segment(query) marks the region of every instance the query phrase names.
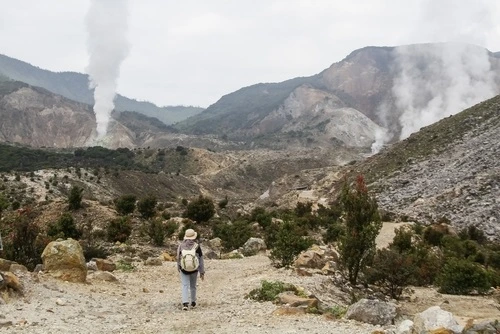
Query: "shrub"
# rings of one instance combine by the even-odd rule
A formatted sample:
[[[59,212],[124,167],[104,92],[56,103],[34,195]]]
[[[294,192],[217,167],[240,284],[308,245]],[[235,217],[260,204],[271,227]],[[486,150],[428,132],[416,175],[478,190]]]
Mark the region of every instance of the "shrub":
[[[2,225],[3,245],[4,248],[3,253],[4,258],[17,262],[26,266],[29,270],[33,270],[40,261],[41,253],[50,240],[42,237],[39,233],[39,228],[33,221],[35,218],[28,214],[24,214],[15,217],[11,220],[4,220]]]
[[[81,203],[83,195],[82,196],[83,190],[83,189],[77,186],[72,186],[70,190],[70,193],[68,197],[69,205],[69,209],[72,210],[76,210],[80,208],[81,208]]]
[[[270,257],[275,266],[288,268],[295,260],[298,255],[303,251],[309,248],[313,243],[312,239],[302,236],[305,234],[303,230],[299,228],[296,223],[289,221],[285,221],[283,224],[279,225],[276,235],[276,241],[274,242]]]
[[[228,203],[228,199],[226,195],[225,198],[218,202],[218,206],[220,209],[224,209],[227,205]]]
[[[454,294],[456,295],[461,294],[471,294],[472,292],[483,293],[487,292],[491,286],[488,277],[488,273],[479,265],[467,260],[452,258],[446,263],[436,279],[436,283],[441,293]]]
[[[12,210],[18,210],[20,207],[21,206],[19,201],[13,201],[11,205],[12,206]]]
[[[477,228],[476,226],[471,225],[467,227],[462,229],[459,233],[459,237],[463,240],[471,240],[475,241],[479,244],[483,244],[486,243],[487,239],[483,231]]]
[[[115,205],[117,212],[121,215],[127,215],[134,212],[135,209],[136,197],[137,196],[130,194],[126,195],[121,196],[115,200]]]
[[[81,232],[77,228],[72,215],[68,212],[61,214],[61,217],[56,221],[58,222],[53,223],[48,226],[47,234],[55,239],[60,238],[71,238],[77,240],[81,237]]]
[[[215,212],[215,208],[212,199],[208,198],[201,195],[197,199],[188,204],[184,215],[188,218],[195,221],[200,222],[206,222],[214,216]]]
[[[145,198],[140,200],[137,205],[137,209],[141,214],[143,218],[148,219],[154,216],[155,214],[155,209],[157,201],[157,199],[153,196],[149,196]]]
[[[236,249],[244,245],[247,240],[253,236],[253,230],[249,222],[245,220],[238,220],[232,223],[228,223],[222,222],[214,226],[213,231],[214,236],[221,238],[224,249],[228,251]]]
[[[125,242],[131,234],[132,230],[132,226],[129,217],[121,217],[112,220],[108,223],[107,228],[107,237],[108,241],[113,242]]]
[[[336,305],[335,306],[327,308],[324,312],[330,314],[335,318],[337,319],[341,319],[346,313],[347,312],[347,308],[342,306]]]
[[[272,221],[272,215],[266,212],[264,208],[260,207],[257,207],[252,210],[250,220],[258,222],[261,227],[265,229],[271,225]]]
[[[171,213],[169,211],[165,210],[164,210],[161,215],[163,219],[168,220],[171,218]]]
[[[377,251],[372,264],[366,271],[366,280],[370,283],[378,285],[382,288],[384,293],[395,299],[399,298],[404,290],[410,283],[416,271],[416,269],[412,257],[405,253],[400,253],[399,251],[392,249],[382,249]]]
[[[165,227],[166,238],[167,237],[171,237],[178,229],[178,225],[176,222],[172,221],[168,221]]]
[[[302,217],[308,214],[311,214],[312,210],[312,202],[302,203],[303,202],[298,202],[294,210],[297,217]]]
[[[325,235],[323,237],[324,242],[327,243],[338,241],[344,231],[342,225],[336,222],[328,225]]]
[[[343,268],[347,270],[349,280],[351,284],[356,284],[359,272],[368,265],[375,252],[375,239],[379,232],[382,226],[379,215],[377,201],[368,194],[363,176],[359,175],[353,190],[345,179],[340,197],[340,201],[344,214],[345,232],[340,239],[339,247],[340,261]]]
[[[448,234],[448,232],[447,228],[444,228],[440,225],[435,225],[433,226],[429,226],[424,229],[423,236],[424,240],[429,244],[433,246],[441,246],[441,242],[444,236]]]
[[[395,235],[392,242],[389,244],[389,248],[395,249],[396,250],[400,253],[407,252],[405,251],[410,251],[412,248],[412,241],[413,235],[414,233],[412,229],[406,226],[402,226],[402,227],[396,229],[395,231]]]
[[[279,294],[286,291],[291,291],[298,294],[298,289],[294,285],[286,283],[279,281],[267,281],[265,280],[261,282],[261,287],[252,290],[246,295],[246,299],[247,298],[258,301],[268,301],[275,302]]]
[[[162,246],[164,243],[164,239],[166,235],[166,229],[161,220],[160,220],[155,219],[148,222],[148,227],[147,232],[152,241],[155,246]]]

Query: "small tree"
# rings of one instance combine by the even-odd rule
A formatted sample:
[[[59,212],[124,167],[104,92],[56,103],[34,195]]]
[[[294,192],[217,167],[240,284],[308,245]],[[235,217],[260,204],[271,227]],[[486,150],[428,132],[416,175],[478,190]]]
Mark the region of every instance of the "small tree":
[[[111,220],[108,224],[107,229],[107,235],[108,241],[113,242],[119,241],[120,242],[125,242],[131,234],[132,230],[132,225],[130,221],[129,217],[122,217]]]
[[[128,195],[123,195],[116,199],[115,202],[115,206],[118,213],[122,215],[127,215],[134,212],[136,203],[136,196],[131,194],[126,194]]]
[[[353,190],[345,179],[340,197],[340,201],[343,210],[345,227],[345,233],[341,236],[339,246],[341,264],[348,272],[348,278],[351,284],[356,284],[359,273],[372,259],[376,249],[375,240],[382,226],[378,210],[378,206],[376,200],[369,195],[363,176],[359,175]]]
[[[273,245],[270,258],[277,267],[283,267],[288,268],[295,260],[298,255],[303,251],[309,248],[313,242],[311,239],[304,236],[304,231],[295,223],[291,221],[286,221],[279,226],[276,235],[276,239]]]
[[[185,217],[198,222],[205,222],[209,220],[214,216],[215,212],[215,207],[212,200],[210,198],[200,195],[197,199],[188,204],[185,213]]]
[[[167,233],[166,228],[162,221],[158,219],[155,219],[148,222],[147,233],[150,238],[155,246],[163,246],[165,237]]]
[[[157,199],[153,196],[149,196],[145,198],[140,200],[137,205],[137,209],[141,214],[143,218],[148,219],[154,216],[155,214],[155,208],[157,203]]]
[[[68,198],[69,204],[69,209],[72,210],[76,210],[80,208],[81,208],[81,203],[83,196],[82,194],[84,189],[77,186],[72,186],[70,190],[70,193]]]

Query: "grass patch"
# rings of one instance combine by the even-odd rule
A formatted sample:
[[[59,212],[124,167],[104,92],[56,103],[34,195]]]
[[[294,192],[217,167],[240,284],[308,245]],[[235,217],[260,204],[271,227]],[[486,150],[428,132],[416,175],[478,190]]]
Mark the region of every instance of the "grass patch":
[[[279,281],[267,281],[265,280],[261,282],[261,287],[253,289],[247,294],[246,298],[262,302],[267,301],[275,302],[279,294],[286,291],[291,291],[295,294],[301,297],[307,297],[303,291],[292,284]]]

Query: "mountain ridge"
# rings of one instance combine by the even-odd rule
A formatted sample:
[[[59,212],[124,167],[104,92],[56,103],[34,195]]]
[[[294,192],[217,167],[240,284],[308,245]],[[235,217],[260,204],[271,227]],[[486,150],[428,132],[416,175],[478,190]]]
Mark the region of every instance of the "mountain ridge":
[[[88,75],[72,71],[54,72],[35,66],[23,61],[0,54],[0,74],[10,79],[27,83],[33,86],[41,87],[75,101],[93,105],[94,103],[93,91],[89,89],[89,79]],[[136,111],[151,117],[156,117],[166,124],[172,124],[177,122],[202,111],[203,108],[188,106],[173,106],[159,107],[152,103],[147,101],[139,101],[117,94],[115,100],[115,110],[120,111]]]

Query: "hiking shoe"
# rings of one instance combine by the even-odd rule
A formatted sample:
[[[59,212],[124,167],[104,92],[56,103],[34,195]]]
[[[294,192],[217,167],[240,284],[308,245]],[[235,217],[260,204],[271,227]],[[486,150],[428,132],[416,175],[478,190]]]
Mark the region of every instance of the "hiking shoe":
[[[183,303],[183,307],[182,310],[187,311],[188,309],[188,303]]]
[[[192,308],[196,307],[196,302],[192,302],[191,305]]]

